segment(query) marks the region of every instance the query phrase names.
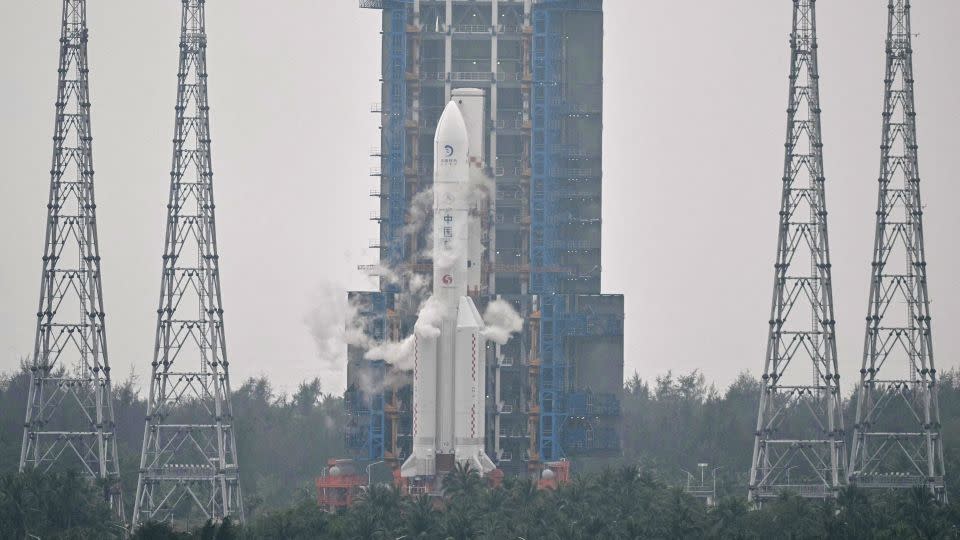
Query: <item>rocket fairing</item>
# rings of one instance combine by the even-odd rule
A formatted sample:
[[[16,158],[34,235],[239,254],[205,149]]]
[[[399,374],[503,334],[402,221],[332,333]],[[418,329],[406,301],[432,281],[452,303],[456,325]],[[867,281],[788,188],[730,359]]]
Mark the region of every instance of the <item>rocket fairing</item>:
[[[452,100],[446,107],[439,121],[434,142],[434,168],[433,295],[428,302],[431,313],[428,322],[424,308],[415,329],[413,401],[413,451],[401,468],[401,477],[434,477],[452,468],[453,463],[466,463],[482,475],[496,468],[485,452],[485,339],[482,334],[484,323],[468,291],[470,251],[470,219],[469,146],[467,125],[458,104]]]

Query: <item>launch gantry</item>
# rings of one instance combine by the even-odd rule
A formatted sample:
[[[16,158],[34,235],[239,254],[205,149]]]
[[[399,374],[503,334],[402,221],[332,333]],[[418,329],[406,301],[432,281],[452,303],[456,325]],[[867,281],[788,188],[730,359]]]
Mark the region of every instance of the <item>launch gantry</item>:
[[[615,455],[620,452],[620,398],[623,364],[623,296],[600,294],[602,207],[602,0],[416,0],[360,0],[360,7],[380,10],[383,60],[381,103],[370,108],[382,119],[381,141],[377,148],[379,187],[370,193],[379,200],[379,238],[370,244],[377,249],[379,266],[404,276],[428,277],[434,269],[425,253],[429,235],[411,231],[409,210],[418,196],[431,187],[433,157],[430,141],[442,110],[458,90],[477,87],[486,93],[485,168],[492,187],[484,208],[478,208],[486,254],[481,265],[479,288],[469,290],[480,310],[495,298],[510,303],[525,320],[524,331],[504,345],[491,344],[487,364],[487,453],[507,476],[540,475],[546,463],[569,457]],[[411,451],[410,384],[376,386],[377,392],[364,391],[362,381],[398,381],[393,368],[353,347],[348,354],[348,443],[355,458],[395,463]],[[401,281],[382,280],[379,291],[350,293],[368,330],[382,335],[388,326],[401,337],[411,334],[414,318],[404,306],[408,291]]]

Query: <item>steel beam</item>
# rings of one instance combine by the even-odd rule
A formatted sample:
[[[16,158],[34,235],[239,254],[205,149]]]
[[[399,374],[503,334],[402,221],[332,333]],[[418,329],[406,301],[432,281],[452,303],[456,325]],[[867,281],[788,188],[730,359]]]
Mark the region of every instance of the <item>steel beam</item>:
[[[173,158],[155,343],[146,422],[132,525],[148,521],[209,519],[243,521],[243,513],[221,295],[213,186],[206,58],[205,0],[182,0],[181,32]]]

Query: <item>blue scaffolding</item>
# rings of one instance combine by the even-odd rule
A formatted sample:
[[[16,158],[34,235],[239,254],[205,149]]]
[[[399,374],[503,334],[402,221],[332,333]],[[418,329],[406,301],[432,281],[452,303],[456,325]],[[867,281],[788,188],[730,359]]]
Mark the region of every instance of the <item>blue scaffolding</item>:
[[[381,460],[385,449],[386,417],[384,407],[387,400],[387,390],[385,382],[390,368],[383,360],[361,360],[356,362],[355,369],[361,371],[364,384],[360,387],[350,387],[345,393],[345,406],[348,417],[345,435],[347,446],[359,460]],[[383,341],[388,337],[389,330],[388,311],[394,308],[394,294],[383,292],[357,292],[352,300],[357,307],[357,314],[364,322],[364,332],[374,340]]]
[[[554,269],[557,265],[558,230],[551,222],[551,218],[557,214],[557,199],[552,192],[556,188],[557,179],[552,176],[555,169],[553,161],[554,149],[561,141],[561,121],[556,107],[561,102],[562,90],[560,85],[562,36],[553,29],[554,10],[541,7],[534,11],[533,20],[532,70],[533,74],[531,166],[532,170],[530,203],[531,207],[530,252],[530,292],[534,294],[549,294],[558,292],[559,278]]]
[[[567,103],[563,85],[565,33],[563,16],[572,11],[602,12],[602,0],[540,0],[533,9],[531,113],[532,127],[530,196],[529,293],[538,295],[541,314],[539,342],[540,346],[539,397],[540,412],[538,442],[541,459],[549,461],[565,457],[564,447],[579,450],[617,446],[619,439],[615,429],[584,424],[583,418],[599,411],[598,416],[619,416],[619,404],[615,397],[588,396],[570,383],[570,359],[566,358],[565,341],[567,337],[622,335],[622,318],[575,311],[568,290],[575,279],[563,268],[570,251],[599,249],[599,243],[572,237],[563,227],[583,221],[575,215],[563,220],[565,197],[584,197],[584,192],[570,178],[599,177],[600,170],[571,169],[570,161],[582,155],[580,149],[563,140],[566,119],[580,111],[580,103]],[[410,195],[406,179],[409,66],[408,16],[412,0],[358,0],[361,7],[383,10],[383,115],[381,192],[385,198],[381,234],[381,263],[396,268],[408,261],[409,255],[403,234]],[[357,404],[350,412],[358,422],[347,438],[359,456],[372,460],[383,459],[389,422],[384,407],[390,400],[387,392],[369,396],[348,396],[348,405]],[[373,381],[382,381],[390,366],[363,362]],[[384,292],[399,292],[398,284],[383,284]],[[405,416],[399,430],[406,433]]]
[[[542,460],[553,461],[565,457],[561,441],[561,432],[568,415],[566,404],[566,381],[567,369],[563,339],[564,331],[565,297],[558,295],[542,295],[540,299],[541,320],[540,325],[540,346],[541,366],[539,376],[540,432],[538,436],[539,453]]]
[[[569,418],[563,429],[562,438],[564,450],[573,451],[587,452],[604,451],[616,451],[620,449],[620,440],[618,431],[612,427],[601,425],[599,420],[605,417],[619,417],[621,413],[621,403],[616,395],[605,393],[595,393],[588,390],[572,392],[568,396],[568,412]]]
[[[358,460],[377,460],[382,457],[384,448],[385,419],[384,406],[385,401],[383,392],[368,392],[358,388],[351,388],[345,392],[345,407],[347,411],[348,418],[345,434],[347,447],[352,451]],[[387,372],[387,364],[381,360],[367,362],[358,368],[364,370],[370,385],[381,388]]]
[[[383,136],[383,174],[388,187],[387,200],[388,208],[383,234],[385,238],[385,264],[394,269],[405,261],[405,246],[403,234],[407,209],[407,200],[405,172],[407,100],[407,2],[393,1],[383,3],[384,15],[384,44],[386,48],[385,58],[387,65],[383,71],[385,96]],[[397,284],[387,284],[386,289],[396,293]]]
[[[572,427],[567,434],[567,419],[571,416],[567,360],[563,344],[567,336],[607,335],[622,335],[622,319],[567,312],[568,295],[562,295],[563,276],[556,270],[561,267],[563,254],[569,250],[595,247],[582,241],[568,238],[561,234],[560,208],[558,202],[569,188],[563,181],[568,172],[558,164],[570,152],[563,140],[563,117],[578,109],[575,104],[566,103],[562,82],[564,37],[562,16],[571,10],[602,12],[602,0],[546,0],[536,6],[533,15],[532,69],[533,73],[531,166],[532,170],[530,204],[530,292],[539,295],[541,318],[539,339],[541,367],[539,377],[540,420],[538,442],[540,458],[547,461],[565,458],[564,444],[583,446],[576,441],[586,441],[592,430],[585,428],[578,432]],[[599,446],[609,446],[620,439],[616,434],[603,433]]]
[[[408,205],[405,172],[406,141],[408,48],[407,31],[408,8],[413,0],[359,0],[360,8],[383,9],[383,42],[385,50],[385,64],[382,71],[384,94],[382,137],[382,190],[385,194],[387,206],[381,229],[381,263],[391,268],[398,268],[406,260],[406,249],[403,233]],[[357,364],[368,379],[368,386],[380,390],[372,393],[357,389],[348,389],[345,398],[349,418],[346,436],[347,445],[359,459],[378,460],[383,459],[385,446],[387,389],[384,383],[390,368],[384,361],[364,361]],[[373,323],[367,332],[374,340],[383,341],[387,338],[387,307],[392,308],[392,293],[399,292],[399,283],[386,283],[381,286],[383,293],[370,293],[370,310],[359,314]]]

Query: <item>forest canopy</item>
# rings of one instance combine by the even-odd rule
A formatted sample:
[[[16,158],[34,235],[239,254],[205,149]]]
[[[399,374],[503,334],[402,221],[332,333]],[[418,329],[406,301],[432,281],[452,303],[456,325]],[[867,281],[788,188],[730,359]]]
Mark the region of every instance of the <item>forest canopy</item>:
[[[600,460],[574,460],[574,481],[554,491],[540,491],[526,479],[507,479],[501,488],[491,489],[473,476],[448,483],[447,495],[441,502],[403,497],[390,486],[373,486],[349,511],[330,515],[316,507],[314,480],[329,459],[347,456],[343,438],[343,398],[323,393],[319,379],[302,383],[293,394],[277,393],[266,378],[248,379],[232,395],[247,524],[197,524],[196,530],[175,532],[165,525],[148,524],[138,538],[610,538],[958,538],[958,504],[938,505],[926,491],[905,490],[892,494],[846,489],[836,501],[810,501],[788,496],[752,513],[746,503],[746,487],[760,384],[745,373],[722,392],[709,384],[700,372],[679,375],[669,373],[648,382],[635,375],[625,383],[622,401],[622,456]],[[16,475],[29,374],[21,371],[0,377],[0,531],[14,531],[13,537],[106,538],[119,532],[109,520],[109,510],[93,495],[99,488],[70,473]],[[128,508],[132,507],[146,405],[133,378],[114,385],[121,476]],[[955,371],[943,375],[940,396],[949,500],[960,501],[960,375]],[[689,472],[700,463],[707,463],[717,476],[718,504],[711,509],[682,490]],[[845,424],[852,422],[849,402],[845,402]]]

